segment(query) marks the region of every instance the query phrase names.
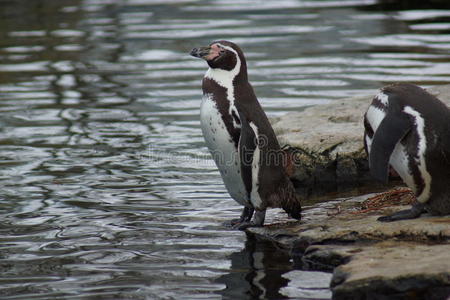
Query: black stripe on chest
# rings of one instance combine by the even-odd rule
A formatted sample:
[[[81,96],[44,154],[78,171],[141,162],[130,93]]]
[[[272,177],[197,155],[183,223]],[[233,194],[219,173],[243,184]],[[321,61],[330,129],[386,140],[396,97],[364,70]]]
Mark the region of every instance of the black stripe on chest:
[[[233,119],[236,124],[240,124],[240,119],[235,110],[232,110],[230,115],[230,102],[227,98],[227,90],[223,87],[213,80],[208,78],[204,78],[202,86],[203,86],[203,94],[211,94],[213,95],[212,99],[215,103],[228,132],[237,148],[238,146],[240,134],[240,128],[236,128],[233,123]]]

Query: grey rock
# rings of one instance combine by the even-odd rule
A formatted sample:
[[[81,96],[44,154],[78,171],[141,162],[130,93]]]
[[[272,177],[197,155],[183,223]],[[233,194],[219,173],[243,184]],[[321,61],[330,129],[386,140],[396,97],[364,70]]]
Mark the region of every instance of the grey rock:
[[[342,265],[335,269],[331,285],[334,299],[393,299],[446,299],[450,294],[450,266],[448,262],[450,251],[450,244],[436,245],[432,246],[410,242],[388,241],[377,243],[368,247],[361,248],[359,252],[354,254],[348,263]]]

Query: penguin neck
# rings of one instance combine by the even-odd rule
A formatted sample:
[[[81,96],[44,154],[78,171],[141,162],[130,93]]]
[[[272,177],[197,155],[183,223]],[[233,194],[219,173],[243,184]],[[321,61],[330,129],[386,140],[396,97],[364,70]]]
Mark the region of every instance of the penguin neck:
[[[238,87],[247,82],[247,70],[245,60],[241,60],[239,56],[237,56],[236,64],[231,70],[227,70],[218,68],[209,68],[204,77],[214,81],[220,86],[226,89],[227,93],[227,99],[233,103],[235,99],[235,88]]]

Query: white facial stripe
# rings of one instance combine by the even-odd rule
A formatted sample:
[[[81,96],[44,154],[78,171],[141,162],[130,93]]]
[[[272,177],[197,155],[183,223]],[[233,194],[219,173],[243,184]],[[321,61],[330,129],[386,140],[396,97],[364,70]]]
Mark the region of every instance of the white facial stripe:
[[[226,46],[222,44],[218,43],[215,43],[218,45],[223,48],[232,52],[237,56],[238,56],[238,54],[236,50],[229,46]]]
[[[252,188],[250,196],[250,201],[253,205],[253,206],[257,208],[261,206],[262,202],[258,191],[259,185],[259,178],[258,178],[260,166],[260,150],[258,146],[259,142],[258,128],[256,126],[253,122],[250,122],[249,124],[254,133],[256,137],[257,144],[255,149],[254,151],[252,165]]]
[[[234,94],[233,81],[235,77],[239,74],[241,65],[241,61],[236,51],[230,47],[218,44],[222,47],[232,52],[236,55],[236,64],[232,70],[228,71],[229,70],[217,69],[209,68],[205,76],[206,77],[211,79],[217,82],[221,86],[227,89],[228,93],[228,98],[234,100]]]
[[[425,157],[424,157],[426,150],[427,145],[426,144],[426,138],[424,133],[425,121],[419,112],[415,110],[410,106],[406,106],[402,111],[412,116],[413,116],[417,130],[418,138],[419,136],[418,147],[418,158],[415,158],[418,168],[421,174],[424,181],[424,188],[420,195],[416,198],[419,202],[424,203],[429,199],[430,195],[431,181],[431,177],[427,170],[426,166]]]
[[[227,70],[213,68],[209,68],[205,75],[205,77],[215,81],[221,86],[225,88],[227,92],[227,98],[230,103],[229,108],[229,112],[232,116],[232,111],[236,109],[234,103],[235,99],[233,81],[235,77],[239,74],[241,66],[241,61],[237,52],[237,51],[230,47],[218,43],[219,46],[234,53],[236,57],[236,64],[233,69],[229,71]],[[233,124],[235,128],[239,128],[240,126],[233,120]]]

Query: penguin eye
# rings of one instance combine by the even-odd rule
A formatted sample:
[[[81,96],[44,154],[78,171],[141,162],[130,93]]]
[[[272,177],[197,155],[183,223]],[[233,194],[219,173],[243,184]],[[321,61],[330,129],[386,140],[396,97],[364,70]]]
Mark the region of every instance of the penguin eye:
[[[223,49],[221,48],[219,52],[220,55],[223,55],[225,53],[225,49]]]

